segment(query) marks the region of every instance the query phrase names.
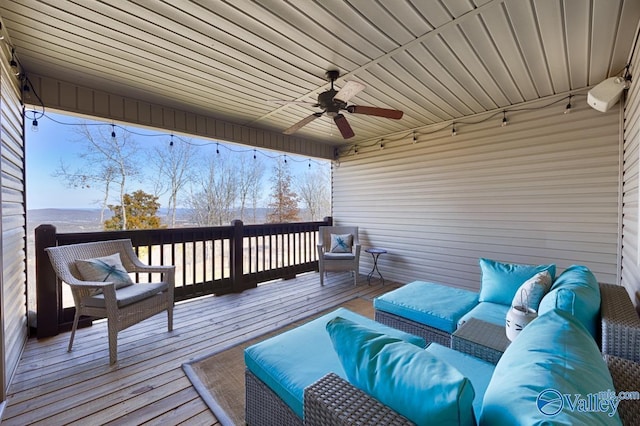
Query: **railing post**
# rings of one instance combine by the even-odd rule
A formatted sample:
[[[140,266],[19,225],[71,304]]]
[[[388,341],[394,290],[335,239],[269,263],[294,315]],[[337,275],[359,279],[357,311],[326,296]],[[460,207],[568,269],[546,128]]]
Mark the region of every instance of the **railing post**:
[[[52,225],[45,224],[38,226],[35,230],[36,278],[37,325],[37,338],[54,336],[58,334],[59,313],[61,309],[61,295],[58,289],[57,277],[52,267],[47,254],[44,250],[46,247],[56,246],[56,228]]]
[[[333,226],[333,218],[330,216],[328,216],[323,218],[323,222],[325,222],[324,226]]]
[[[240,220],[233,220],[230,224],[234,227],[231,243],[231,275],[233,292],[242,292],[245,288],[245,283],[243,265],[243,256],[244,249],[243,245],[244,237],[243,222]]]

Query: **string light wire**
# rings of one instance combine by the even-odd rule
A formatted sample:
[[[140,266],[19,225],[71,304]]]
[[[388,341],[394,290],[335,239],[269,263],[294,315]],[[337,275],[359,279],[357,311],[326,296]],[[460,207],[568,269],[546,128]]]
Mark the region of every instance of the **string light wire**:
[[[172,133],[168,135],[165,133],[143,133],[115,123],[86,122],[81,125],[102,127],[111,126],[111,135],[115,134],[116,130],[133,135],[148,138],[163,138],[170,137],[169,147],[173,146],[178,141],[191,146],[202,147],[216,145],[216,154],[220,154],[221,148],[233,153],[242,153],[253,152],[253,158],[257,159],[258,154],[269,159],[284,159],[285,163],[291,162],[302,163],[306,162],[310,168],[311,164],[322,165],[323,162],[310,158],[287,155],[288,154],[272,154],[253,148],[234,148],[218,141],[209,141],[195,142],[189,139],[181,137]],[[74,122],[67,122],[54,118],[48,113],[31,110],[27,110],[24,114],[30,113],[34,114],[34,119],[39,118],[43,117],[50,121],[59,125],[70,126],[77,126],[81,124]]]
[[[409,139],[413,143],[417,142],[418,136],[423,136],[437,133],[447,128],[451,128],[451,136],[457,135],[460,129],[460,125],[474,125],[483,123],[493,119],[497,116],[503,115],[503,126],[507,113],[517,112],[534,111],[551,107],[569,100],[569,103],[577,97],[581,96],[586,98],[586,94],[570,94],[566,96],[552,101],[540,106],[512,108],[477,114],[480,118],[476,120],[470,119],[458,119],[434,124],[432,129],[420,131],[417,129],[413,129],[396,137],[386,137],[382,140],[386,142],[395,142]],[[335,158],[337,159],[342,156],[357,154],[358,151],[355,144],[337,148]],[[368,142],[358,142],[357,147],[360,148],[369,148],[379,146],[381,139],[376,139]]]

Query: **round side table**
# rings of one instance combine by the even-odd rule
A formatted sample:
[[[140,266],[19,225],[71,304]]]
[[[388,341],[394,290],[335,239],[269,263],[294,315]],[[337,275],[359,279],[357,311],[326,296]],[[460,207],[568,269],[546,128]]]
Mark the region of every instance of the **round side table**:
[[[383,254],[387,253],[387,250],[378,248],[369,248],[364,251],[371,254],[373,258],[373,263],[374,261],[373,267],[367,278],[369,286],[371,279],[376,271],[382,281],[382,285],[384,285],[384,279],[378,268],[378,264],[377,264],[379,256]]]

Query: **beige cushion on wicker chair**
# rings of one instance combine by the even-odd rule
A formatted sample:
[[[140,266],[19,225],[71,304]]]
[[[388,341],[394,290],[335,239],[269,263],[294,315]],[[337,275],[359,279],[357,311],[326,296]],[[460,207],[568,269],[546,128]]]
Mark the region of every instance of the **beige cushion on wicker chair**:
[[[167,283],[145,283],[141,284],[131,285],[123,288],[121,287],[116,293],[117,306],[120,308],[127,306],[167,290]],[[89,306],[105,308],[106,307],[104,295],[102,294],[98,294],[94,296],[85,297],[82,302],[85,306]]]
[[[59,279],[70,286],[75,306],[75,315],[68,350],[71,350],[79,318],[83,315],[107,319],[110,361],[112,365],[117,362],[117,336],[119,331],[161,312],[167,311],[168,332],[173,330],[173,315],[175,276],[175,266],[151,266],[143,264],[138,258],[134,251],[130,240],[114,240],[98,242],[77,244],[46,248],[51,263]],[[126,277],[131,273],[155,274],[161,277],[160,282],[149,284],[133,283],[127,286]],[[79,269],[90,266],[85,275]]]

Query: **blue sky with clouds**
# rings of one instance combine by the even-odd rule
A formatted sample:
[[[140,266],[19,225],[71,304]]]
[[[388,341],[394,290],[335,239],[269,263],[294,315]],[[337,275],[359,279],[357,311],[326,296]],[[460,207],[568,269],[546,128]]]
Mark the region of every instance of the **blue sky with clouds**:
[[[80,123],[101,123],[111,130],[111,122],[90,121],[72,116],[47,112],[45,116],[38,119],[37,132],[32,131],[32,115],[28,111],[25,121],[26,135],[27,209],[56,208],[98,208],[102,193],[96,189],[92,188],[87,189],[69,188],[63,180],[53,176],[61,161],[75,169],[74,165],[78,165],[83,145],[77,142],[78,136],[75,130]],[[116,123],[115,132],[130,131],[142,147],[152,152],[153,147],[167,145],[171,135],[165,133]],[[329,176],[330,162],[322,160],[286,155],[293,176],[307,171],[310,166],[324,168]],[[205,149],[215,153],[217,147],[221,151],[228,151],[229,156],[238,151],[252,151],[254,148],[237,145],[220,143],[216,146],[216,141],[193,138],[188,138],[196,144],[209,144]],[[270,174],[274,158],[284,153],[256,150],[256,156],[261,158]],[[142,189],[152,193],[151,188],[145,188],[144,183],[133,183],[131,190]],[[160,196],[161,206],[166,206],[166,196]],[[264,176],[264,184],[269,185],[269,175]]]

